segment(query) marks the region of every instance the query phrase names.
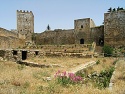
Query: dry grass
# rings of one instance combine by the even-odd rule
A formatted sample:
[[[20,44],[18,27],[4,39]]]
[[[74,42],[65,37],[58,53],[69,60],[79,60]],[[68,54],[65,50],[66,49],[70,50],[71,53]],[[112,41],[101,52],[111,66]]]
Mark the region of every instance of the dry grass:
[[[95,61],[98,59],[96,58],[90,58],[92,59],[88,58],[80,58],[72,57],[74,58],[64,57],[45,57],[39,58],[35,57],[35,58],[27,60],[28,61],[30,61],[41,64],[57,64],[63,67],[61,68],[62,67],[58,67],[54,68],[54,73],[58,71],[58,70],[65,71],[75,67],[81,64],[83,64],[90,61]]]
[[[113,62],[117,59],[113,58],[107,58],[109,57],[105,58],[98,58],[99,63],[100,62],[98,65],[99,66],[94,66],[93,69],[93,71],[97,71],[97,73],[101,73],[99,72],[111,66],[113,66]]]
[[[119,94],[124,94],[125,92],[125,61],[120,61],[116,63],[118,64],[117,65],[114,79],[114,87],[113,85],[114,94],[118,94],[114,92],[119,92]]]
[[[62,86],[59,84],[55,83],[55,81],[54,80],[50,81],[47,81],[42,78],[50,76],[52,75],[59,70],[65,71],[69,69],[70,68],[76,67],[78,65],[91,61],[96,60],[94,61],[100,60],[101,63],[98,65],[94,65],[93,70],[98,70],[96,71],[103,70],[101,69],[107,67],[112,63],[114,59],[106,58],[105,59],[105,60],[101,58],[86,59],[82,58],[69,58],[67,57],[59,58],[53,57],[55,58],[49,58],[45,57],[43,58],[35,58],[28,61],[31,61],[44,64],[58,64],[64,66],[64,68],[57,67],[55,68],[40,68],[30,67],[23,65],[19,65],[13,62],[1,61],[0,62],[0,94],[84,94],[111,94],[111,93],[108,89],[100,90],[95,88],[90,85],[70,85],[66,87]],[[117,87],[121,86],[122,85],[121,82],[120,81]]]

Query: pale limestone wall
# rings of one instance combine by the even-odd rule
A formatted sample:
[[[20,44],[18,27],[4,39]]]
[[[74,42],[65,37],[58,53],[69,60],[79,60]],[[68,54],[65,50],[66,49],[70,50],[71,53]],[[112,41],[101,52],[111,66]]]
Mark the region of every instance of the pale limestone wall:
[[[36,40],[36,44],[40,44],[45,45],[46,44],[57,45],[62,44],[60,45],[65,44],[74,44],[75,42],[75,37],[73,31],[74,33],[73,29],[68,30],[64,30],[59,29],[52,31],[45,31],[42,33],[37,35]]]
[[[105,44],[108,44],[114,46],[120,46],[124,45],[125,47],[125,10],[120,10],[118,11],[107,13],[104,14],[104,30]]]
[[[90,21],[90,28],[95,27],[96,27],[96,26],[93,20],[91,18]]]
[[[17,29],[19,33],[19,38],[22,39],[26,39],[26,42],[32,42],[32,35],[34,32],[34,16],[31,10],[29,13],[29,11],[25,11],[19,10],[21,11],[17,10]]]

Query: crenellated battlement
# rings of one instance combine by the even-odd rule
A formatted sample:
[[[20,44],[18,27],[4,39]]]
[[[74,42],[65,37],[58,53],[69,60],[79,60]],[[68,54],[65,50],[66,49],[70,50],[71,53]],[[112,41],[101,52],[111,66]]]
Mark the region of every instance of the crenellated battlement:
[[[32,13],[32,11],[24,10],[17,10],[18,13]]]

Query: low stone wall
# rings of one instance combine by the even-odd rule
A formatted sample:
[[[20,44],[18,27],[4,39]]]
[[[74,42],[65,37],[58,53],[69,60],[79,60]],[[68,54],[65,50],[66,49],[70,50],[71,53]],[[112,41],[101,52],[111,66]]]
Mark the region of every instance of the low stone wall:
[[[27,66],[34,67],[44,68],[55,67],[64,67],[57,64],[40,64],[33,62],[21,61],[17,61],[18,64],[23,64]]]
[[[66,57],[64,56],[69,57],[79,57],[79,58],[83,57],[88,58],[92,58],[94,54],[94,51],[90,49],[91,47],[91,45],[89,44],[85,44],[87,45],[69,45],[65,46],[67,45],[63,46],[65,45],[57,46],[48,46],[46,45],[41,47],[43,48],[39,49],[12,49],[4,50],[4,49],[0,51],[4,51],[5,53],[0,55],[0,57],[2,57],[7,60],[16,61],[30,59],[36,57],[41,57],[45,56],[50,57],[54,57],[59,56],[59,57],[63,56]]]

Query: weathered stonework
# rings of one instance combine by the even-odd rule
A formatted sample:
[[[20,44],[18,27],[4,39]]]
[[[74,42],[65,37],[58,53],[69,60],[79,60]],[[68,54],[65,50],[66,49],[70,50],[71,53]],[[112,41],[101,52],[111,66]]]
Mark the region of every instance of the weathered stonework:
[[[27,40],[25,41],[28,42],[32,42],[32,35],[34,32],[34,16],[31,10],[29,13],[29,11],[25,11],[19,10],[21,11],[17,10],[17,29],[19,36],[19,38]]]
[[[90,40],[90,36],[91,30],[90,29],[91,27],[95,27],[95,24],[93,20],[89,18],[84,18],[86,19],[80,19],[74,20],[74,30],[76,38],[76,43],[79,44],[80,44],[81,41],[79,40],[83,40],[83,44],[86,43],[88,43]],[[81,44],[82,44],[82,43],[81,42]]]
[[[17,32],[13,32],[5,29],[4,28],[0,28],[0,36],[11,37],[9,36],[13,37],[18,38],[18,33]]]
[[[101,26],[91,28],[91,35],[90,33],[91,41],[97,42],[96,43],[96,45],[102,45],[103,47],[104,41],[104,26],[103,25]]]
[[[0,49],[7,49],[16,48],[24,46],[24,42],[25,44],[24,40],[19,39],[18,37],[18,33],[17,32],[13,32],[2,28],[0,28]],[[16,44],[16,45],[15,46],[15,44]]]
[[[36,40],[36,44],[47,45],[45,44],[57,45],[70,44],[74,44],[75,42],[74,30],[73,29],[67,30],[58,29],[54,30],[52,31],[53,30],[46,31],[42,33],[37,35]]]
[[[123,46],[124,45],[125,47],[125,10],[121,10],[117,11],[114,11],[109,13],[105,13],[104,16],[104,36],[105,40],[104,38],[104,43],[112,46]]]
[[[101,37],[102,41],[104,41],[104,35],[103,37],[104,31],[103,27],[104,28],[105,27],[101,26],[95,27],[95,24],[93,20],[89,18],[84,18],[86,19],[79,19],[74,21],[74,29],[63,30],[61,29],[51,30],[45,31],[42,33],[34,35],[36,36],[36,44],[41,45],[48,45],[46,44],[55,45],[71,44],[78,44],[91,43],[95,41],[96,43],[97,41],[97,45],[100,45],[99,41]]]
[[[34,16],[31,10],[29,13],[28,11],[17,10],[17,30],[11,30],[11,31],[1,28],[0,29],[0,48],[2,49],[6,49],[22,47],[24,46],[24,43],[32,44],[33,41],[36,45],[57,45],[76,44],[86,44],[94,42],[96,42],[97,45],[101,45],[102,47],[105,43],[106,44],[113,46],[125,46],[125,10],[111,11],[113,12],[105,13],[104,16],[104,26],[96,26],[93,20],[89,18],[81,19],[74,20],[74,29],[70,29],[66,30],[59,29],[51,30],[47,30],[39,34],[37,33],[34,34]]]
[[[60,57],[64,56],[73,57],[81,57],[92,58],[94,54],[94,47],[93,47],[94,45],[89,44],[86,44],[82,45],[43,45],[40,47],[36,49],[6,49],[0,50],[0,57],[4,58],[2,59],[4,60],[17,61],[29,59],[36,57],[45,57],[43,56],[49,57],[53,57],[57,56]]]

